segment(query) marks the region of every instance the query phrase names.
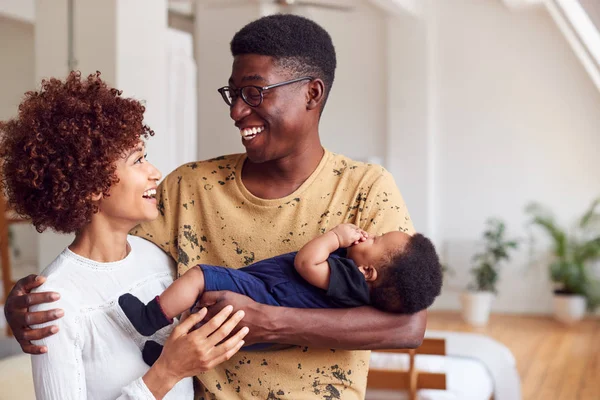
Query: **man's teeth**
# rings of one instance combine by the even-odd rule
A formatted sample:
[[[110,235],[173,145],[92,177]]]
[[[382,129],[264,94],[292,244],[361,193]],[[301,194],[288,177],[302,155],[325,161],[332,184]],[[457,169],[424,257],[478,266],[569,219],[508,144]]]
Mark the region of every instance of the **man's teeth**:
[[[261,126],[262,127],[258,127],[246,128],[239,131],[244,139],[250,139],[254,137],[259,133],[263,131],[265,128]]]
[[[146,190],[143,194],[143,197],[150,198],[151,198],[155,197],[156,193],[156,189],[148,189],[150,190]]]

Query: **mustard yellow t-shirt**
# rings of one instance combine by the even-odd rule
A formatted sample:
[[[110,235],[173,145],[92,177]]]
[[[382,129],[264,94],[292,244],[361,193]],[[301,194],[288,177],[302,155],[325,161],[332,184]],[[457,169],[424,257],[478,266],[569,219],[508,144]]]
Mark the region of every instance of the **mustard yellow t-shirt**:
[[[184,165],[168,175],[160,185],[157,195],[160,214],[157,220],[140,225],[132,233],[152,241],[177,260],[179,274],[200,263],[239,268],[276,255],[298,250],[308,241],[341,223],[350,222],[375,235],[398,229],[412,234],[414,230],[403,200],[390,173],[380,166],[356,162],[344,156],[327,151],[315,171],[294,193],[282,199],[266,200],[252,195],[243,185],[240,175],[246,154],[236,154]],[[285,350],[265,352],[239,352],[233,358],[198,377],[207,391],[200,398],[211,399],[253,398],[262,399],[321,399],[325,398],[364,399],[369,359],[369,351],[348,351],[296,346]]]

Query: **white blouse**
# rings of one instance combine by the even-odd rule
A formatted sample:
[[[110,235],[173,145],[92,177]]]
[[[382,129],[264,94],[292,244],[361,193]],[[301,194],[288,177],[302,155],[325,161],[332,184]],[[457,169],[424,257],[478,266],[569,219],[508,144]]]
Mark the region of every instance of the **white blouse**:
[[[55,399],[65,400],[78,399],[108,399],[112,400],[155,399],[141,378],[149,368],[142,359],[141,350],[147,340],[154,340],[163,344],[173,328],[173,324],[164,328],[147,338],[139,334],[133,327],[118,305],[118,297],[127,291],[146,303],[166,289],[173,281],[175,270],[173,260],[154,244],[138,237],[128,236],[131,251],[124,260],[108,263],[99,263],[77,255],[67,248],[41,273],[48,278],[35,292],[54,291],[60,293],[61,297],[58,301],[31,307],[31,311],[39,311],[57,308],[64,308],[65,316],[52,322],[34,326],[41,327],[56,324],[60,328],[59,333],[33,343],[47,346],[48,353],[31,356],[36,396],[38,400]],[[193,399],[193,388],[192,377],[179,382],[164,398],[169,399]]]

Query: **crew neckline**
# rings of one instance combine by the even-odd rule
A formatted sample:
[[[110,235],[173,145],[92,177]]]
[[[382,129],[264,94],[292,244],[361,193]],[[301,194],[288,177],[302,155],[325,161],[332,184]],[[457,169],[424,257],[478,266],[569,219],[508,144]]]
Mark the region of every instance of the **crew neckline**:
[[[322,171],[332,154],[327,149],[323,147],[324,153],[322,158],[316,168],[308,178],[293,192],[285,197],[274,199],[264,199],[256,196],[249,191],[242,182],[242,171],[244,163],[247,158],[247,156],[244,152],[239,159],[235,168],[235,173],[240,178],[235,180],[238,189],[246,200],[251,203],[258,206],[269,207],[278,206],[300,197],[305,190],[312,184]]]
[[[130,242],[128,237],[127,242],[130,249],[128,253],[123,259],[111,262],[99,262],[80,255],[70,250],[68,246],[63,250],[63,256],[77,263],[78,264],[89,268],[103,270],[109,270],[117,268],[126,263],[133,257],[134,249]]]

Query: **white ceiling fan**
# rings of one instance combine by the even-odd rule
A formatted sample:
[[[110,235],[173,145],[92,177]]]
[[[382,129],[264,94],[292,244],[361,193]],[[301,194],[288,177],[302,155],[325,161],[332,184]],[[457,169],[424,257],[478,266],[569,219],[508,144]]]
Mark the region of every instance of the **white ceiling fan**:
[[[226,8],[244,5],[249,3],[260,4],[265,4],[276,5],[282,7],[296,7],[294,6],[317,8],[348,12],[353,10],[353,7],[341,4],[341,2],[328,2],[313,0],[314,1],[308,0],[239,0],[235,1],[214,1],[207,3],[207,7],[214,8]]]

